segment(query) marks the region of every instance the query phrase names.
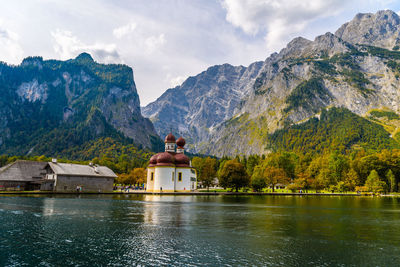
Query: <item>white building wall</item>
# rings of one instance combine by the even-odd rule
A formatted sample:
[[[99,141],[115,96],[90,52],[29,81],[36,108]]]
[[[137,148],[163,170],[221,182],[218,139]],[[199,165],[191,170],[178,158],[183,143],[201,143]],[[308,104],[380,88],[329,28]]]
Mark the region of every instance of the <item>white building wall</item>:
[[[180,167],[176,168],[176,191],[190,191],[195,190],[197,186],[197,182],[192,180],[191,178],[197,178],[195,173],[192,173],[192,169],[190,168],[178,168]],[[182,173],[182,181],[179,181],[178,177],[180,172]]]
[[[153,192],[159,192],[162,187],[162,192],[174,192],[175,188],[175,177],[173,180],[172,177],[175,172],[175,168],[173,167],[167,167],[161,166],[163,167],[155,167],[155,175]]]
[[[147,176],[146,191],[150,192],[153,191],[154,187],[155,170],[155,168],[153,167],[149,167],[147,170]],[[151,173],[153,173],[153,180],[151,180]]]

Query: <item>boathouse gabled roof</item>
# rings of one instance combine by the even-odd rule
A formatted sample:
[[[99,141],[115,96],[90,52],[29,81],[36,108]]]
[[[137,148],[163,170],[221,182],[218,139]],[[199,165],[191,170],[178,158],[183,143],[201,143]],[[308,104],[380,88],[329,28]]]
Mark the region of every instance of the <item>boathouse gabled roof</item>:
[[[42,162],[22,160],[18,160],[11,163],[1,168],[0,169],[0,181],[24,181],[28,182],[43,179],[46,174],[46,172],[44,169],[48,162]]]
[[[89,165],[83,165],[67,163],[57,163],[49,162],[48,165],[54,173],[55,174],[59,175],[74,176],[80,176],[101,177],[116,178],[117,176],[112,170],[107,167],[94,165],[93,166]]]

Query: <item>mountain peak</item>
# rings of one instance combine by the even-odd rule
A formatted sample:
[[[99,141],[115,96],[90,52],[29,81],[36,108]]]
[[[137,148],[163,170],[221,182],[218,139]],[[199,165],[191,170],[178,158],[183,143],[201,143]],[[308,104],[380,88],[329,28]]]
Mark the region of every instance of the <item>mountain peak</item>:
[[[335,35],[347,42],[354,44],[359,44],[370,45],[390,49],[400,44],[400,18],[398,14],[390,10],[382,10],[375,13],[358,13],[351,21],[344,24],[335,32]]]
[[[84,52],[80,54],[75,58],[75,61],[84,63],[87,62],[94,62],[94,61],[92,57],[89,53]]]

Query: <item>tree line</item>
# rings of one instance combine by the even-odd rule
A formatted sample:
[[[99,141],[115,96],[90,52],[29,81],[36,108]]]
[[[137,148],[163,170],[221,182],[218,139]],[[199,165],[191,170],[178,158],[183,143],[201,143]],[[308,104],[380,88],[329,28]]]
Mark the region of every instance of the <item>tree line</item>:
[[[208,157],[204,158],[194,157],[191,162],[198,172],[198,180],[206,189],[214,185],[217,180],[220,187],[229,188],[236,191],[240,189],[250,190],[260,192],[270,187],[274,191],[277,185],[285,186],[285,189],[293,192],[301,190],[306,192],[311,190],[317,192],[325,191],[334,192],[372,192],[376,193],[389,192],[398,192],[400,187],[400,150],[396,149],[371,152],[359,149],[347,154],[336,151],[321,155],[304,154],[292,152],[276,152],[261,156],[253,155],[247,157],[223,158],[219,159]]]
[[[309,153],[305,154],[298,152],[275,152],[265,155],[236,156],[235,158],[224,157],[220,158],[195,156],[191,158],[193,167],[197,170],[199,184],[206,189],[215,185],[232,190],[252,190],[258,192],[265,191],[268,187],[274,191],[277,185],[285,186],[285,190],[297,191],[301,190],[306,191],[352,192],[356,191],[381,193],[386,192],[400,192],[400,149],[387,149],[380,151],[368,151],[360,147],[348,153],[344,153],[339,150],[319,155]],[[146,182],[146,169],[151,153],[144,153],[137,159],[137,152],[130,154],[115,154],[110,152],[115,152],[112,148],[108,148],[100,157],[93,158],[90,162],[112,168],[118,176],[115,182],[119,184],[141,185]],[[50,162],[51,158],[44,156],[14,156],[0,155],[0,167],[19,159]],[[67,162],[81,164],[89,164],[89,161],[74,161],[63,159],[57,159],[61,162]]]

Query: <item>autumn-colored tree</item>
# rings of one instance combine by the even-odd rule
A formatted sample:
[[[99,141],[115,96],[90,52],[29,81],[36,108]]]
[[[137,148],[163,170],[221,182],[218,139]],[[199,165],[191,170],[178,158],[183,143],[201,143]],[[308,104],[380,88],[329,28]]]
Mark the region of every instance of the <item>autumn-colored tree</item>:
[[[263,173],[266,180],[267,185],[273,186],[272,187],[272,191],[274,192],[276,184],[280,183],[283,184],[288,184],[291,178],[287,177],[286,172],[281,168],[279,168],[272,166],[264,168],[264,173]]]
[[[130,172],[130,176],[132,177],[132,183],[130,184],[142,184],[146,182],[147,175],[146,173],[146,169],[142,168],[135,168]]]
[[[306,193],[314,184],[315,182],[315,180],[304,173],[300,173],[296,179],[294,179],[293,183],[288,186],[287,188],[290,190],[294,191],[295,189],[300,190],[305,190]]]
[[[248,186],[250,181],[249,177],[243,165],[236,160],[227,160],[223,165],[218,174],[219,176],[219,181],[221,186],[225,188],[229,187],[234,188],[238,193],[238,189],[242,187]]]
[[[320,176],[317,177],[313,179],[312,178],[312,183],[311,187],[316,190],[317,194],[321,189],[322,191],[325,187],[325,184],[323,178],[322,180]]]
[[[146,182],[146,170],[143,168],[134,168],[127,174],[120,174],[116,180],[117,183],[124,184],[133,184],[131,185],[138,184],[142,184]]]

